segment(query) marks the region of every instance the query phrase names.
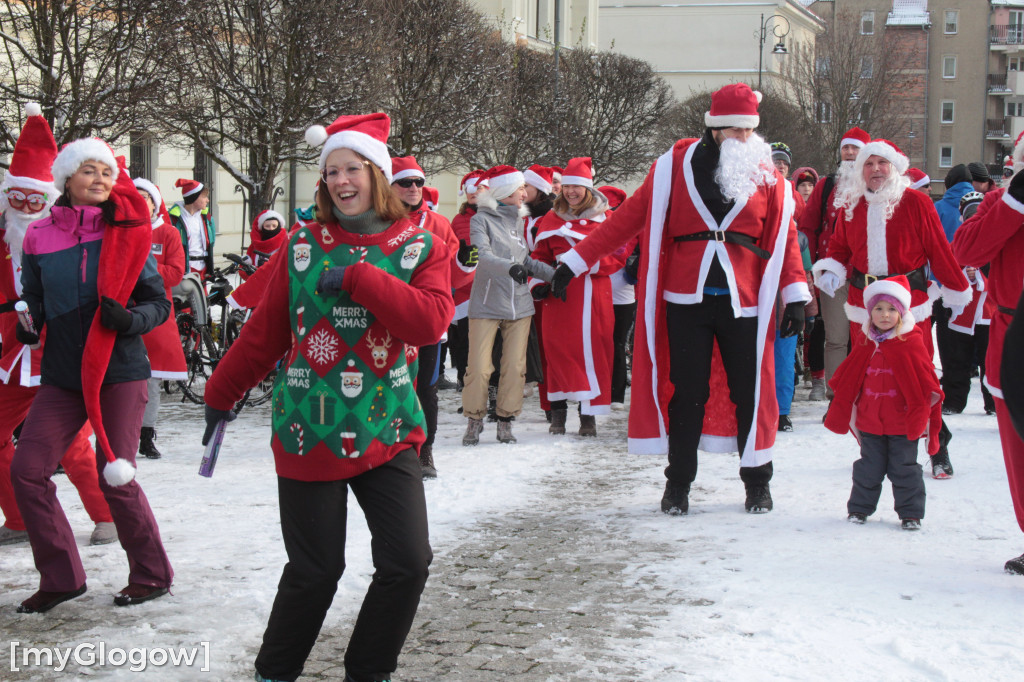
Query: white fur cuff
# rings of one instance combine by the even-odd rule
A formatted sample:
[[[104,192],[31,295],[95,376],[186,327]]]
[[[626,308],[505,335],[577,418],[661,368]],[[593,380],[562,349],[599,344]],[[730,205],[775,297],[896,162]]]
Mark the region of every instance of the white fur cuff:
[[[946,287],[942,287],[942,294],[943,304],[947,307],[952,308],[956,306],[963,307],[970,303],[973,297],[973,290],[970,286],[962,291],[953,290]]]
[[[847,268],[836,260],[832,258],[824,258],[816,262],[812,267],[812,271],[816,286],[822,272],[831,272],[840,278],[841,281],[846,282],[848,275]]]
[[[579,275],[585,272],[589,269],[585,261],[573,250],[563,253],[560,259],[560,262],[568,265],[575,275]]]

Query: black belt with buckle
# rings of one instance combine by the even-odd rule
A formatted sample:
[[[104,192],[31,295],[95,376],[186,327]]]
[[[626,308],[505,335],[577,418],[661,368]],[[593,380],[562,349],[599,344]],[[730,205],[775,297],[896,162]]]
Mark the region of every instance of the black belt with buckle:
[[[849,279],[850,284],[855,288],[862,289],[876,281],[883,280],[902,275],[907,277],[911,290],[927,292],[928,286],[928,280],[925,274],[925,268],[923,266],[907,273],[896,273],[879,276],[863,273],[855,269],[852,270],[853,274]]]
[[[684,235],[676,236],[673,240],[677,242],[700,241],[715,241],[721,243],[729,243],[738,245],[751,251],[761,258],[766,260],[770,259],[772,254],[756,245],[757,240],[751,236],[741,233],[724,230],[716,231],[705,231]]]

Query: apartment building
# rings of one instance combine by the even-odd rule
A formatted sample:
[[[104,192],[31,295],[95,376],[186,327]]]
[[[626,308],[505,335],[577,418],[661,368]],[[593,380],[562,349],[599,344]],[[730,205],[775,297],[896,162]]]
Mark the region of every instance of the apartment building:
[[[473,4],[482,12],[492,17],[501,30],[503,39],[524,42],[537,49],[546,50],[552,49],[555,44],[569,48],[578,47],[598,49],[598,0],[472,0]]]
[[[1024,130],[1024,0],[991,0],[986,51],[987,74],[985,135],[984,140],[984,160],[995,170],[1002,165],[1004,157],[1012,152],[1015,140]]]

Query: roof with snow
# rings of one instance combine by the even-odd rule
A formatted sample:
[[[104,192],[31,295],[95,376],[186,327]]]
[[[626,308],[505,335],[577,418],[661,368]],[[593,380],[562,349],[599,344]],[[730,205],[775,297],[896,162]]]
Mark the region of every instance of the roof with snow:
[[[927,9],[927,0],[893,0],[893,9],[888,15],[886,26],[931,26],[930,15]]]

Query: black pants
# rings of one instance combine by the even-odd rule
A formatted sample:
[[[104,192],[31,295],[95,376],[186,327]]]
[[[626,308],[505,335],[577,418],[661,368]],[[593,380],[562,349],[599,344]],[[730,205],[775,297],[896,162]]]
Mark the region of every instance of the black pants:
[[[823,372],[825,369],[824,350],[825,342],[825,325],[820,315],[816,320],[814,327],[812,329],[807,342],[807,350],[808,362],[811,372]]]
[[[754,415],[754,395],[757,376],[757,317],[734,317],[730,297],[705,295],[703,303],[689,305],[667,304],[667,325],[671,367],[670,379],[675,389],[669,405],[669,465],[664,472],[668,480],[680,484],[690,484],[695,480],[697,469],[697,451],[702,430],[706,404],[710,394],[710,379],[714,340],[718,340],[731,398],[736,407],[739,453],[743,452]],[[772,476],[772,466],[770,462],[758,467],[740,467],[740,476],[746,485],[766,483]]]
[[[416,392],[421,404],[425,418],[426,441],[424,446],[432,446],[437,426],[438,410],[437,384],[435,375],[435,371],[438,361],[439,343],[419,348]]]
[[[630,328],[634,321],[636,309],[636,303],[628,304],[617,304],[613,306],[615,319],[613,337],[613,370],[611,386],[611,402],[623,403],[627,384],[626,359],[626,344]]]
[[[995,413],[995,405],[993,397],[985,384],[986,368],[985,362],[989,340],[989,325],[983,325],[979,324],[975,326],[975,358],[980,370],[980,382],[984,408],[988,412]]]
[[[468,318],[463,318],[449,325],[448,338],[448,346],[453,365],[456,369],[458,382],[463,382],[466,369],[468,362],[468,354],[469,350],[468,341]]]
[[[917,461],[918,440],[908,440],[905,436],[881,435],[870,434],[862,431],[860,435],[861,445],[861,457],[853,464],[853,484],[848,504],[848,513],[860,513],[869,516],[875,512],[881,494],[883,479],[888,476],[892,486],[895,510],[901,519],[909,518],[920,519],[924,517],[926,493],[921,465]]]
[[[257,671],[265,678],[293,681],[301,674],[305,661],[316,640],[344,570],[348,488],[352,490],[365,515],[371,535],[371,552],[375,570],[344,656],[346,671],[358,680],[389,680],[414,618],[432,559],[421,470],[415,451],[410,448],[383,465],[346,481],[308,482],[279,478],[279,496],[282,534],[289,561],[284,568],[256,664]]]
[[[942,375],[940,381],[945,396],[942,407],[961,413],[966,406],[969,393],[975,354],[975,337],[949,328],[950,310],[942,305],[940,301],[936,301],[933,307],[934,330],[942,369]]]

